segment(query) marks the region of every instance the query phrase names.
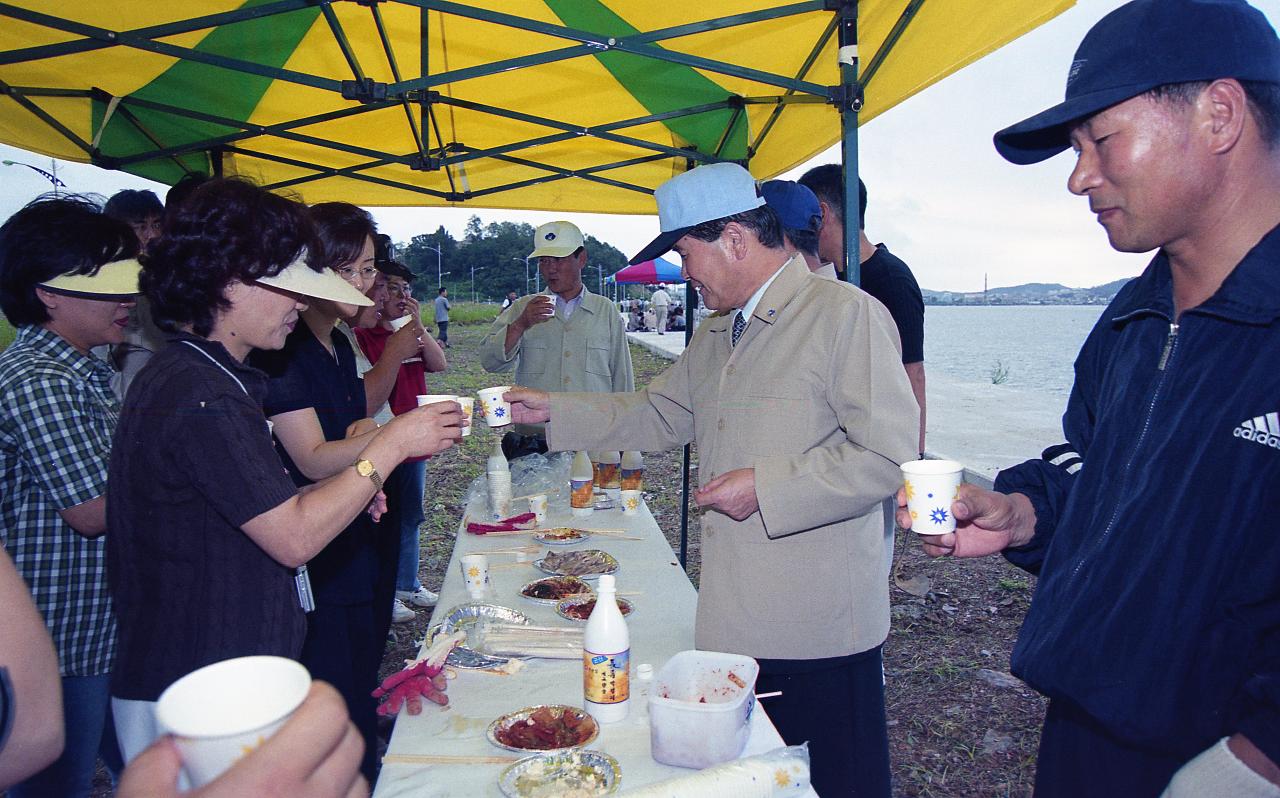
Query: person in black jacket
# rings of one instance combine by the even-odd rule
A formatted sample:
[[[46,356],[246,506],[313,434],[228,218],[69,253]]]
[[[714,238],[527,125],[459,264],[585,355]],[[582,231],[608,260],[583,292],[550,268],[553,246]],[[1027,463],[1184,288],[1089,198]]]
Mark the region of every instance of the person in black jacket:
[[[1070,68],[1065,102],[996,134],[997,151],[1014,164],[1035,163],[1071,147],[1078,157],[1067,187],[1088,202],[1115,250],[1158,253],[1143,274],[1122,289],[1083,345],[1064,422],[1067,442],[997,476],[994,493],[964,484],[952,506],[957,532],[924,539],[927,553],[971,557],[998,552],[1040,576],[1034,599],[1012,655],[1012,671],[1051,699],[1041,738],[1035,789],[1036,796],[1280,797],[1280,556],[1272,527],[1280,506],[1280,421],[1275,353],[1280,345],[1280,39],[1262,14],[1241,0],[1136,0],[1110,13],[1087,34]],[[912,519],[900,508],[898,519],[907,528]]]

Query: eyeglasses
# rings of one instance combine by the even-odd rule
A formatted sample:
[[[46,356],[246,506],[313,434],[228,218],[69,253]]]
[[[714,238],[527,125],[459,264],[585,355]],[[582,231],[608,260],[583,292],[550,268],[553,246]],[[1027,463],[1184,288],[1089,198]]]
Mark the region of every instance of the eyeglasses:
[[[345,280],[351,282],[358,276],[361,280],[366,282],[375,279],[378,272],[376,268],[371,266],[361,269],[357,269],[350,266],[343,266],[336,269],[337,273]]]

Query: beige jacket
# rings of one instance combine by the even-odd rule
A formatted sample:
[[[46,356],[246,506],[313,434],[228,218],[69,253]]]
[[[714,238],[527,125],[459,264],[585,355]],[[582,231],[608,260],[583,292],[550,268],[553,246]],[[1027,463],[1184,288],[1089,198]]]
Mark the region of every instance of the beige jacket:
[[[663,450],[697,440],[700,486],[731,469],[754,467],[760,511],[739,523],[715,511],[703,515],[701,583],[695,637],[697,647],[765,658],[808,659],[849,655],[880,645],[888,632],[888,593],[883,567],[883,500],[901,484],[898,464],[916,456],[919,411],[901,363],[897,331],[885,308],[856,287],[811,275],[799,257],[791,259],[760,300],[736,349],[730,345],[731,315],[715,316],[704,322],[679,360],[643,391],[626,395],[552,394],[548,441],[551,449]]]

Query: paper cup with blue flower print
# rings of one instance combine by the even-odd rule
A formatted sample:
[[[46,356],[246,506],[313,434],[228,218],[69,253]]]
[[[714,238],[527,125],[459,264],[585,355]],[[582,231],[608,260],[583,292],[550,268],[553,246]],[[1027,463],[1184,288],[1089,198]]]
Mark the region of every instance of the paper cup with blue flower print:
[[[503,399],[503,395],[510,390],[511,386],[499,386],[480,390],[478,394],[482,416],[489,427],[493,428],[506,426],[511,423],[511,405]]]
[[[155,711],[158,724],[163,732],[172,734],[190,784],[195,789],[209,783],[276,733],[304,700],[310,688],[311,678],[306,668],[296,661],[276,656],[249,656],[224,660],[198,669],[177,680],[160,695]]]
[[[902,464],[901,468],[904,478],[904,488],[907,500],[907,508],[912,520],[912,531],[924,535],[939,535],[956,531],[956,522],[952,513],[952,503],[956,499],[963,472],[963,464],[948,460],[915,460]]]

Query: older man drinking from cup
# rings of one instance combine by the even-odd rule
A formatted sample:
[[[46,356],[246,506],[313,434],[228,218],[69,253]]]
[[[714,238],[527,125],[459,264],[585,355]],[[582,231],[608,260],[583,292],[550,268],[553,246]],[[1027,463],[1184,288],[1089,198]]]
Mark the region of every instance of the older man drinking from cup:
[[[776,213],[765,205],[750,174],[734,164],[714,164],[680,174],[656,190],[662,234],[632,261],[650,259],[674,248],[682,257],[684,274],[719,315],[707,321],[677,362],[640,393],[551,393],[518,387],[507,393],[516,423],[545,422],[550,449],[664,450],[696,440],[700,457],[698,503],[704,509],[702,578],[695,632],[697,648],[748,654],[760,661],[759,691],[781,690],[768,712],[786,742],[811,744],[813,784],[822,795],[889,795],[889,769],[880,651],[888,629],[888,591],[883,569],[883,500],[900,485],[899,463],[915,457],[918,410],[900,361],[896,333],[887,312],[858,289],[812,275],[799,257],[787,257]]]

